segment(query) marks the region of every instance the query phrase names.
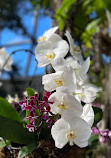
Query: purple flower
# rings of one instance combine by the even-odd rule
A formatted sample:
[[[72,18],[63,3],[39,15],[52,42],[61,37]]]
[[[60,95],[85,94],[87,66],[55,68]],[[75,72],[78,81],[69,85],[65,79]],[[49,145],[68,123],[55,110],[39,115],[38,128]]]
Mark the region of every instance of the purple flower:
[[[108,137],[109,129],[104,129],[106,130],[102,130],[100,133],[102,136],[107,137]]]
[[[109,142],[109,138],[108,137],[100,136],[99,135],[99,140],[101,143],[105,143]]]
[[[100,132],[95,126],[92,130],[93,134],[95,135],[99,135],[100,133]]]
[[[34,126],[30,124],[28,125],[26,125],[26,127],[29,131],[30,132],[34,132]]]

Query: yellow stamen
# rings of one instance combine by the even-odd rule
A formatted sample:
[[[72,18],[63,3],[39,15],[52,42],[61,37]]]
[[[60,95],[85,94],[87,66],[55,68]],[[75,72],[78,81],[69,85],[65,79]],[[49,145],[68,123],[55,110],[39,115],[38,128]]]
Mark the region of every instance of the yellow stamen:
[[[61,109],[66,109],[66,107],[62,101],[59,106],[58,104],[58,107]]]
[[[47,39],[43,36],[42,36],[38,38],[38,42],[41,42],[46,40]]]
[[[68,140],[75,139],[76,138],[76,134],[75,136],[74,131],[71,131],[67,133],[67,138]]]
[[[49,54],[44,55],[50,60],[55,57],[53,56],[55,55],[51,54],[47,55]]]
[[[55,79],[55,83],[59,86],[63,86],[63,81],[60,79],[56,80]]]

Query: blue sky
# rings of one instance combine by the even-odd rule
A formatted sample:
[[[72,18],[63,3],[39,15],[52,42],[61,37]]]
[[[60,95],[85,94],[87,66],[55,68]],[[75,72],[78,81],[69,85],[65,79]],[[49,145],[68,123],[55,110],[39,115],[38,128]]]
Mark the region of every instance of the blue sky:
[[[22,35],[20,31],[19,30],[16,34],[15,32],[10,30],[6,28],[1,32],[1,37],[0,44],[2,45],[15,42],[24,41],[30,38],[27,37]],[[41,8],[38,20],[37,31],[36,35],[36,39],[43,34],[46,30],[50,29],[52,25],[52,21],[51,18],[42,14],[43,10]],[[25,70],[28,54],[27,52],[18,52],[12,56],[14,63],[18,66],[20,70],[20,73],[23,77],[25,73]],[[32,33],[33,31],[34,17],[32,12],[30,12],[26,14],[24,14],[24,8],[20,9],[20,14],[22,18],[22,20],[29,33]],[[29,44],[25,45],[15,46],[10,47],[6,47],[6,49],[9,54],[13,51],[19,49],[30,49],[31,45]],[[30,65],[30,69],[28,74],[29,76],[33,75],[35,68],[36,65],[35,58],[33,55]],[[44,72],[44,68],[38,68],[36,74],[37,75],[42,75]],[[25,7],[28,9],[32,9],[32,7],[30,3],[25,3]],[[6,75],[2,77],[4,78],[8,78],[8,76]],[[33,51],[35,52],[35,47]]]

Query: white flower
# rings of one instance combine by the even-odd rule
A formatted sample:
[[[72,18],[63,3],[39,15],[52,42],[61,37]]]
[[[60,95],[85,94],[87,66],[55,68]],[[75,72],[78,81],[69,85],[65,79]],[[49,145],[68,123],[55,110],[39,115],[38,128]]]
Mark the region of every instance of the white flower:
[[[65,87],[69,89],[70,91],[74,91],[75,89],[74,81],[73,76],[73,71],[71,68],[70,70],[58,71],[55,73],[44,75],[42,78],[42,84],[44,85],[44,89],[47,91],[52,91],[59,87]]]
[[[0,70],[5,69],[3,70],[10,71],[12,69],[12,65],[13,61],[12,59],[6,51],[4,47],[0,49]]]
[[[54,125],[52,127],[51,132],[52,136],[55,141],[55,146],[58,148],[63,148],[69,141],[69,143],[72,147],[73,144],[75,144],[80,147],[86,147],[88,144],[88,140],[90,137],[92,131],[88,124],[81,118],[77,117],[74,117],[67,120],[67,121],[62,118],[56,121]]]
[[[15,97],[11,97],[9,94],[6,99],[7,99],[9,103],[17,102],[15,103],[17,103],[21,100],[19,99],[17,94],[15,94]]]
[[[69,66],[71,65],[67,62],[68,61],[63,58],[58,58],[57,60],[56,58],[52,64],[53,69],[56,71],[63,71],[67,69],[68,70],[69,70],[71,66]]]
[[[85,81],[87,78],[87,73],[89,69],[90,65],[90,58],[88,57],[85,62],[81,62],[81,63],[77,60],[71,57],[69,57],[65,60],[68,62],[75,72],[77,80],[77,84],[78,84]]]
[[[74,94],[77,100],[79,101],[83,101],[85,103],[91,103],[96,99],[96,95],[99,90],[95,85],[91,84],[84,84],[80,86],[78,86],[76,87],[75,92]]]
[[[38,62],[38,66],[45,66],[49,64],[50,63],[51,63],[56,59],[65,57],[69,49],[69,47],[68,43],[59,36],[60,35],[54,34],[50,34],[52,35],[48,36],[49,37],[45,39],[48,39],[43,41],[43,42],[38,43],[37,48],[36,46],[36,51],[35,53],[36,59]]]
[[[71,95],[57,90],[58,91],[52,94],[51,95],[48,100],[50,101],[48,102],[54,102],[53,104],[49,104],[51,108],[51,112],[55,114],[59,114],[58,113],[64,116],[71,116],[69,117],[74,116],[81,116],[81,115],[83,111],[82,105],[76,100],[78,99],[75,99],[75,97]]]
[[[40,42],[47,41],[50,37],[54,35],[54,34],[58,28],[58,26],[54,27],[50,29],[43,34],[44,35],[38,38],[38,42]]]
[[[83,112],[81,116],[81,118],[83,118],[90,126],[91,128],[94,122],[94,112],[91,104],[85,104],[83,108]]]
[[[79,46],[78,46],[74,44],[74,40],[73,39],[68,31],[67,30],[65,34],[68,39],[70,46],[70,52],[73,57],[78,60],[80,61],[78,62],[83,62],[83,58],[81,54],[81,50],[80,50]]]

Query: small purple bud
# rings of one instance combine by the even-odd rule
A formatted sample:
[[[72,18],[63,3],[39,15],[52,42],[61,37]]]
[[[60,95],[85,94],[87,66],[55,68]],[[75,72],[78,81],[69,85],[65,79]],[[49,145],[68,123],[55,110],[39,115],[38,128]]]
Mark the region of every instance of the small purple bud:
[[[93,130],[92,131],[94,135],[99,135],[100,133],[100,131],[95,127],[91,129]]]

